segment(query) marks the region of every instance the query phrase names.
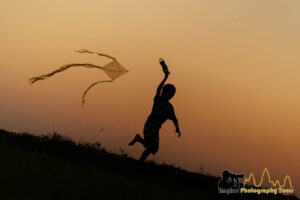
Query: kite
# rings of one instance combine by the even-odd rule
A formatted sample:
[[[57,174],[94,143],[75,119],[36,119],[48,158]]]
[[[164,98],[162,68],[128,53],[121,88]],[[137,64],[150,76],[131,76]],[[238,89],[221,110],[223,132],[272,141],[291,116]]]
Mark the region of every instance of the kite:
[[[128,72],[128,70],[121,65],[115,58],[109,55],[96,52],[93,52],[85,49],[79,50],[78,50],[74,52],[83,53],[96,54],[100,56],[108,57],[109,58],[113,60],[109,63],[103,66],[103,67],[92,64],[86,63],[79,63],[67,64],[50,73],[35,77],[33,77],[29,79],[31,85],[37,81],[43,80],[54,75],[55,74],[63,71],[68,69],[72,67],[77,67],[82,66],[80,67],[95,68],[102,69],[110,78],[110,80],[103,80],[92,83],[83,93],[82,98],[82,107],[85,103],[85,98],[87,94],[87,93],[91,88],[100,83],[108,82],[112,82],[117,78],[122,75]]]

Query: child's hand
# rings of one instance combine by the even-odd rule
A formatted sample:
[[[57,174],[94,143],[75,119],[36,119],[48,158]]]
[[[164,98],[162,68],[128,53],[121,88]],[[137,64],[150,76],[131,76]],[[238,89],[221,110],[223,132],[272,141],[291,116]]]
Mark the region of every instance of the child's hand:
[[[182,136],[181,135],[181,133],[179,129],[176,129],[177,134],[178,132],[178,137]]]

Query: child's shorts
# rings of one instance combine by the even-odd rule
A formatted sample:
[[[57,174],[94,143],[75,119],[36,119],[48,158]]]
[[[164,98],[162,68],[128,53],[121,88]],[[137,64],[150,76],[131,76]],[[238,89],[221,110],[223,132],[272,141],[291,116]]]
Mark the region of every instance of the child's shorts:
[[[150,150],[152,154],[154,154],[158,151],[159,145],[159,127],[156,127],[151,124],[152,123],[146,122],[145,126],[144,127],[144,137],[145,147]]]

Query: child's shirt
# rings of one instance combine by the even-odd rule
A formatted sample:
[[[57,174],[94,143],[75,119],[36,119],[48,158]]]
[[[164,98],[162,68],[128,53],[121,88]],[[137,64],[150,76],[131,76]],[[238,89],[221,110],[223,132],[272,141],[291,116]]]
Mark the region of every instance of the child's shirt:
[[[176,118],[173,106],[172,105],[170,102],[163,99],[162,99],[160,95],[156,95],[154,99],[154,102],[153,106],[152,111],[147,120],[147,123],[151,123],[155,128],[156,130],[160,129],[161,125],[168,119],[172,119],[171,120]]]

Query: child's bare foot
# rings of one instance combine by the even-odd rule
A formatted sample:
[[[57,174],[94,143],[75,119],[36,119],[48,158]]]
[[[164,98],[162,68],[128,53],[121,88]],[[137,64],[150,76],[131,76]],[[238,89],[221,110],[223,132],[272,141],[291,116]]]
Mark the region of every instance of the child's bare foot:
[[[136,134],[136,136],[134,138],[128,145],[132,146],[133,145],[142,138],[141,137],[139,134]]]

